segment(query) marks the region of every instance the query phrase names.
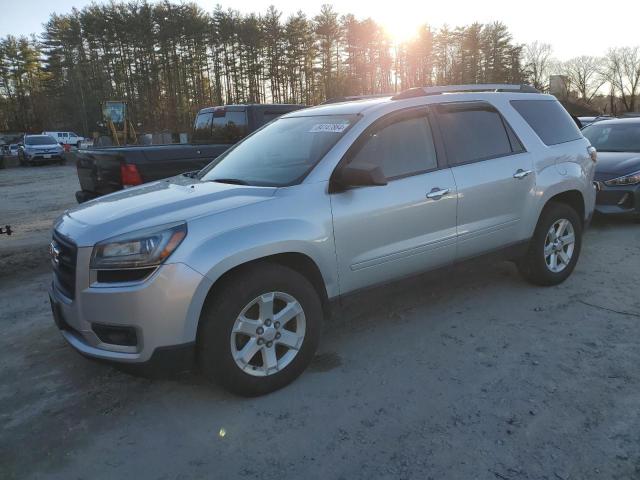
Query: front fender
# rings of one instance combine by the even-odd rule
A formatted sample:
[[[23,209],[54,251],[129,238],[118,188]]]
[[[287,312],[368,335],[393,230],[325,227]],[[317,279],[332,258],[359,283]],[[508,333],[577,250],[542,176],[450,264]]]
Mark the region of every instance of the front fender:
[[[217,281],[225,272],[245,263],[272,255],[287,253],[299,253],[307,256],[317,265],[323,277],[329,298],[337,294],[337,276],[335,266],[335,255],[333,247],[333,239],[329,229],[319,227],[314,223],[298,220],[283,220],[250,225],[214,236],[193,251],[193,263],[200,272],[213,282]]]
[[[293,253],[305,255],[317,266],[323,280],[328,298],[336,297],[339,293],[330,201],[326,191],[326,184],[319,182],[278,189],[277,193],[267,202],[257,202],[240,207],[198,217],[188,221],[188,233],[184,241],[172,256],[170,261],[185,263],[204,277],[193,298],[189,316],[189,324],[195,333],[201,311],[209,291],[216,288],[216,282],[226,273],[234,268],[252,261],[278,254]]]
[[[195,338],[201,312],[209,292],[223,275],[234,268],[249,262],[273,255],[285,253],[299,253],[307,256],[317,265],[323,278],[328,297],[338,296],[338,284],[332,236],[316,227],[314,232],[314,224],[298,220],[279,220],[281,221],[250,225],[213,236],[192,251],[185,262],[204,276],[194,295],[189,310],[186,328],[187,334]],[[287,232],[286,238],[299,238],[299,240],[284,239],[283,232]]]

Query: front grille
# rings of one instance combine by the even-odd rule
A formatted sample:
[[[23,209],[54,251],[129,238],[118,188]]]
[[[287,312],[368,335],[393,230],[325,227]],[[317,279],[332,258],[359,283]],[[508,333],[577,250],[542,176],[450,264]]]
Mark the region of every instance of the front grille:
[[[73,242],[54,231],[51,246],[53,273],[54,271],[54,286],[64,295],[70,299],[74,299],[75,295],[76,268],[77,256],[77,247]]]

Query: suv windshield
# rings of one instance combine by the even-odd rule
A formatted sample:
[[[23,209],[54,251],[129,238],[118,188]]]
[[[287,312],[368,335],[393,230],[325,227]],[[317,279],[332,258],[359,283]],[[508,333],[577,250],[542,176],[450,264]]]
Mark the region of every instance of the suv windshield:
[[[40,136],[29,136],[25,137],[25,142],[24,140],[25,145],[48,145],[57,144],[57,141],[52,137],[48,135],[42,135]]]
[[[319,116],[282,118],[267,125],[216,159],[200,173],[199,178],[204,181],[216,181],[261,186],[287,186],[299,182],[335,144],[357,120],[357,115]]]
[[[617,123],[610,124],[596,123],[584,128],[582,131],[583,135],[591,142],[591,145],[601,152],[640,152],[640,123],[631,123],[629,124]]]

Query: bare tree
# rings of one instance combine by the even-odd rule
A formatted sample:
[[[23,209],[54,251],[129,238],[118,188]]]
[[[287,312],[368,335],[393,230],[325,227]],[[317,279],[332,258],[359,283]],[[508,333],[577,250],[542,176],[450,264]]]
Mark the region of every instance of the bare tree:
[[[536,88],[540,90],[548,90],[549,83],[549,77],[553,63],[552,55],[553,51],[551,45],[546,43],[541,43],[537,41],[526,45],[523,52],[523,59],[525,71],[528,75],[530,83]]]
[[[624,107],[628,111],[634,111],[636,106],[636,101],[637,97],[640,93],[640,46],[634,47],[623,47],[610,49],[605,56],[605,63],[603,71],[604,78],[610,83],[614,92],[620,95],[620,98]]]
[[[559,66],[564,75],[568,77],[571,89],[576,89],[580,99],[589,104],[600,89],[606,82],[606,78],[600,74],[603,63],[603,59],[599,57],[589,56],[581,56],[570,59]]]

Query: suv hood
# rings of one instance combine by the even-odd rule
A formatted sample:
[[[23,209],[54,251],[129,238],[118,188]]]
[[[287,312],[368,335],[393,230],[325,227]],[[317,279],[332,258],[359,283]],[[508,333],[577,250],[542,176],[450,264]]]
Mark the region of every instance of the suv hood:
[[[261,187],[234,185],[212,182],[202,182],[196,179],[181,175],[169,179],[150,183],[97,198],[65,212],[56,222],[54,226],[58,232],[70,238],[79,246],[92,246],[97,242],[123,233],[179,221],[187,221],[205,215],[211,215],[224,211],[267,200],[273,196],[276,187]]]
[[[598,157],[596,165],[595,180],[604,181],[624,175],[635,172],[640,170],[640,153],[636,152],[598,152]]]

